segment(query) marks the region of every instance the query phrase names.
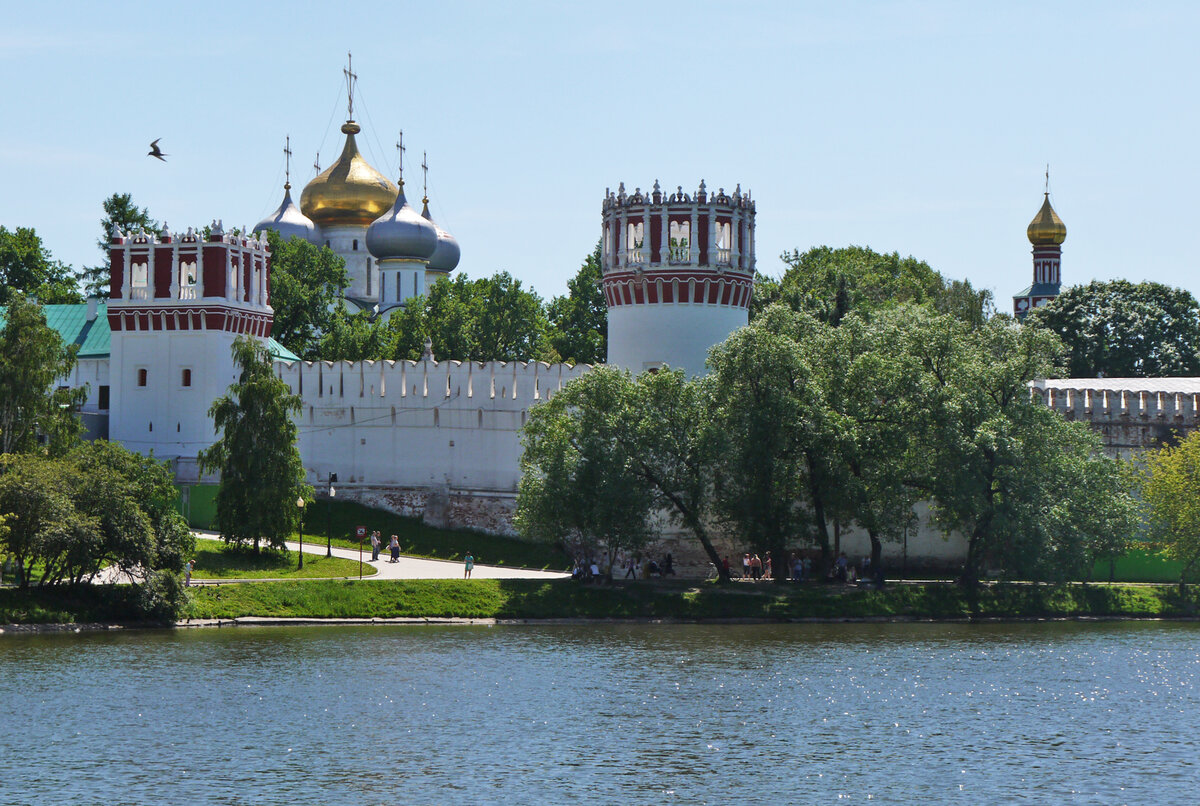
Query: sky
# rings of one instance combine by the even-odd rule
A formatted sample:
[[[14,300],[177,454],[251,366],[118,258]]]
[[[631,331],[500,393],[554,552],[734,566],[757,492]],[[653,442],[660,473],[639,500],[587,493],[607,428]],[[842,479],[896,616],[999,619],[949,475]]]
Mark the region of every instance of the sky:
[[[944,275],[993,290],[1002,311],[1033,276],[1025,228],[1041,205],[1047,162],[1052,202],[1068,228],[1061,269],[1066,286],[1098,279],[1154,280],[1200,293],[1193,233],[1200,166],[1197,147],[1200,3],[685,2],[393,2],[384,3],[23,3],[7,8],[0,36],[0,225],[34,227],[55,257],[77,267],[97,263],[102,200],[123,191],[176,232],[221,218],[227,226],[253,226],[282,200],[284,136],[292,137],[294,198],[311,177],[318,150],[322,170],[341,152],[347,51],[359,77],[355,111],[364,156],[381,172],[396,178],[396,133],[403,128],[408,198],[419,201],[421,151],[428,152],[430,208],[463,248],[459,271],[478,278],[505,269],[546,298],[562,292],[598,239],[605,188],[663,187],[749,189],[756,200],[758,270],[779,276],[785,250],[856,244],[924,259]],[[145,155],[155,137],[169,156],[165,163]]]

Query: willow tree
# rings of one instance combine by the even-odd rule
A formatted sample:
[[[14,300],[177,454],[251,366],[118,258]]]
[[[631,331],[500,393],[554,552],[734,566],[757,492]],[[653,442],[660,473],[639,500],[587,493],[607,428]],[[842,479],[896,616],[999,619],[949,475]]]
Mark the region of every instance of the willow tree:
[[[296,444],[297,429],[292,416],[301,410],[301,401],[273,371],[272,361],[264,343],[251,337],[238,337],[232,345],[233,358],[240,371],[238,380],[209,408],[219,439],[198,457],[204,471],[221,473],[216,503],[216,520],[223,540],[237,546],[252,543],[257,551],[263,539],[271,548],[284,548],[286,539],[295,531],[301,514],[296,504],[297,498],[311,499],[312,489],[305,481],[305,473]]]

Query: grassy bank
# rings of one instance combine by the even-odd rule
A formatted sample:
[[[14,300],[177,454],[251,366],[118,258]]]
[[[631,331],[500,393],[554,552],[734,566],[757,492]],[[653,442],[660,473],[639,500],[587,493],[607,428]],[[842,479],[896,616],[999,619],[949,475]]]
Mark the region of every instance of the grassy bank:
[[[78,586],[44,590],[34,587],[27,591],[9,587],[0,588],[0,624],[13,624],[125,623],[135,620],[131,615],[139,612],[138,590],[132,585],[82,585]]]
[[[662,619],[695,620],[752,619],[785,621],[807,619],[911,618],[922,619],[1099,617],[1184,617],[1200,613],[1200,592],[1193,587],[1182,601],[1175,586],[1081,585],[1056,586],[998,585],[983,588],[974,607],[958,586],[951,584],[897,585],[881,591],[805,586],[776,590],[774,586],[737,584],[724,588],[713,583],[644,582],[597,587],[564,580],[437,580],[363,581],[319,580],[290,582],[252,582],[229,586],[192,588],[190,618],[234,618],[242,616],[328,618],[459,617],[513,619]],[[126,622],[131,586],[82,586],[76,590],[47,592],[0,589],[0,623]]]
[[[197,540],[195,554],[196,564],[193,574],[194,579],[261,579],[322,578],[355,576],[359,575],[359,561],[335,557],[329,558],[305,552],[303,569],[297,569],[299,552],[263,550],[255,553],[251,548],[234,548],[214,540]],[[374,575],[378,569],[365,562],[362,567],[364,577]]]
[[[1177,588],[1167,586],[1079,585],[1061,586],[997,585],[983,589],[973,606],[958,586],[952,584],[898,585],[884,591],[834,589],[820,586],[788,587],[777,592],[772,585],[735,585],[724,588],[712,583],[638,583],[597,587],[568,581],[500,580],[409,580],[369,582],[254,583],[195,591],[191,616],[198,618],[231,618],[241,616],[340,618],[447,617],[522,619],[589,618],[639,618],[697,620],[744,619],[791,620],[810,618],[1007,618],[1095,616],[1174,617],[1193,614],[1200,599],[1193,591],[1186,602],[1179,599]]]
[[[356,502],[318,499],[308,507],[305,517],[305,543],[321,544],[330,542],[335,546],[357,549],[359,545],[354,536],[356,527],[363,526],[369,531],[377,530],[382,533],[385,547],[390,535],[397,534],[404,555],[447,560],[461,560],[469,550],[481,564],[560,570],[569,569],[571,560],[555,546],[462,529],[441,529],[428,526],[416,518],[399,516],[382,510],[370,508]],[[369,541],[365,546],[370,551]]]

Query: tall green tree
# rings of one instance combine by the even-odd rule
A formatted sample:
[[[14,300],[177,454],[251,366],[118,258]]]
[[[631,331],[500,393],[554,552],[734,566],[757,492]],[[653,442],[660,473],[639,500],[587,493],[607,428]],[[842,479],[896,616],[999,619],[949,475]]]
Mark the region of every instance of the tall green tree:
[[[1068,348],[1067,371],[1071,377],[1180,377],[1200,374],[1200,305],[1188,291],[1152,282],[1132,283],[1126,280],[1093,282],[1068,289],[1047,305],[1032,312],[1025,321],[1027,325],[1043,328],[1057,335]]]
[[[86,400],[87,388],[75,389],[57,386],[61,380],[68,377],[76,362],[77,347],[65,345],[57,332],[48,326],[42,308],[19,293],[9,298],[3,328],[0,332],[0,454],[29,453],[45,444],[45,450],[55,454],[64,453],[72,447],[83,429],[73,411]]]
[[[649,538],[653,495],[644,481],[632,471],[633,460],[625,449],[624,435],[628,425],[627,411],[632,382],[628,374],[607,367],[574,380],[550,400],[533,408],[522,433],[522,477],[519,485],[515,523],[522,534],[528,538],[564,543],[567,549],[588,554],[606,552],[611,566],[619,550],[639,550]]]
[[[779,300],[795,310],[807,312],[823,323],[837,325],[848,312],[854,311],[868,315],[874,311],[905,304],[927,304],[944,313],[949,313],[975,327],[995,312],[990,291],[974,289],[968,281],[949,280],[924,262],[912,257],[901,257],[899,253],[881,254],[867,247],[852,246],[841,248],[818,246],[803,252],[792,250],[781,255],[787,269],[780,280],[761,276],[756,279],[756,290],[751,309],[752,319]]]
[[[814,353],[822,349],[817,338],[808,337],[820,324],[809,315],[799,315],[777,304],[761,314],[749,327],[738,330],[710,352],[717,426],[728,441],[716,478],[717,510],[722,520],[754,547],[771,553],[777,581],[785,578],[787,546],[808,536],[816,540],[827,565],[830,543],[827,525],[833,492],[837,487],[829,445],[838,437],[823,417],[828,410],[822,399],[824,388],[814,364]]]
[[[148,233],[158,233],[161,228],[159,222],[150,217],[148,208],[139,208],[133,201],[130,193],[118,194],[114,193],[103,202],[105,216],[100,222],[101,233],[97,245],[103,257],[97,266],[84,268],[82,275],[88,296],[108,297],[110,292],[111,274],[109,262],[109,250],[114,226],[119,226],[122,232],[135,233],[142,228]]]
[[[553,298],[547,307],[550,346],[561,359],[570,363],[596,364],[605,361],[607,356],[607,310],[601,286],[601,243],[597,242],[593,252],[589,254],[575,276],[568,281],[568,295]]]
[[[726,439],[713,412],[713,384],[706,379],[689,380],[683,370],[662,370],[655,373],[643,373],[637,377],[627,398],[629,406],[628,425],[620,429],[619,436],[632,459],[630,468],[655,494],[655,504],[675,522],[684,526],[699,543],[723,582],[729,581],[729,576],[715,547],[710,526],[716,520],[717,504],[714,489],[718,465],[725,453]],[[616,370],[601,367],[584,376]]]
[[[305,473],[296,444],[297,430],[292,416],[301,410],[301,401],[273,371],[273,364],[265,345],[255,338],[238,337],[231,348],[240,375],[227,394],[215,401],[209,411],[219,437],[211,447],[201,452],[198,460],[206,472],[220,472],[220,482],[216,502],[216,521],[224,541],[237,545],[252,543],[256,551],[264,539],[270,548],[283,548],[288,537],[296,530],[301,515],[296,504],[297,499],[311,500],[313,490],[305,481]]]
[[[1180,590],[1185,591],[1188,578],[1194,573],[1200,560],[1200,432],[1194,432],[1175,446],[1145,453],[1145,478],[1140,488],[1152,534],[1162,541],[1171,557],[1181,563]]]
[[[322,337],[334,329],[334,319],[339,316],[338,304],[348,283],[344,260],[326,247],[318,247],[300,238],[281,240],[275,231],[267,230],[267,237],[271,255],[270,300],[274,313],[273,338],[305,360],[352,360],[349,355],[324,351],[336,349],[338,345],[321,344]]]
[[[462,273],[452,280],[443,278],[429,288],[426,296],[409,301],[404,311],[391,315],[388,325],[394,358],[416,360],[422,356],[426,338],[432,342],[435,355],[442,358],[479,361],[527,361],[543,358],[548,350],[546,336],[548,326],[542,300],[505,271],[491,277],[472,280]]]
[[[0,305],[8,304],[15,295],[22,294],[34,297],[43,304],[82,303],[84,299],[78,288],[76,274],[70,266],[54,259],[33,228],[20,227],[11,231],[0,225]]]
[[[1119,487],[1102,487],[1119,481],[1121,476],[1096,470],[1104,460],[1098,440],[1082,423],[1071,423],[1030,398],[1028,382],[1036,378],[1053,377],[1063,353],[1060,341],[1045,329],[1020,327],[1007,317],[996,317],[977,330],[941,320],[909,342],[909,348],[922,362],[925,388],[932,414],[923,454],[928,458],[926,477],[937,520],[945,529],[959,532],[968,541],[963,582],[974,589],[986,569],[999,568],[1016,577],[1062,578],[1083,573],[1088,560],[1087,544],[1097,542],[1096,524],[1121,522],[1120,514],[1097,511],[1096,506],[1127,504]]]

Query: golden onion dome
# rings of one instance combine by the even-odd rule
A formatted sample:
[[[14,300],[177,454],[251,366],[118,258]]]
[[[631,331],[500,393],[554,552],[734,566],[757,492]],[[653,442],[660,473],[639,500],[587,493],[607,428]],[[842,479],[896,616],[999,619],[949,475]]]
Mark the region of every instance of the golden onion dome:
[[[1065,240],[1067,231],[1064,223],[1051,206],[1046,192],[1044,202],[1037,214],[1027,228],[1027,236],[1031,243],[1036,246],[1061,245]]]
[[[362,128],[352,120],[341,126],[341,131],[346,134],[346,143],[340,156],[331,166],[308,183],[301,194],[301,211],[322,229],[332,226],[366,226],[389,210],[395,201],[398,193],[397,186],[366,162],[357,148],[355,136]]]

